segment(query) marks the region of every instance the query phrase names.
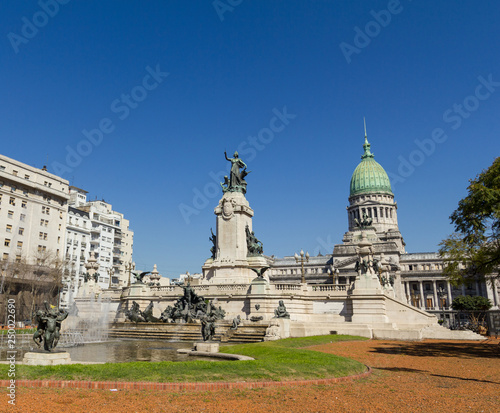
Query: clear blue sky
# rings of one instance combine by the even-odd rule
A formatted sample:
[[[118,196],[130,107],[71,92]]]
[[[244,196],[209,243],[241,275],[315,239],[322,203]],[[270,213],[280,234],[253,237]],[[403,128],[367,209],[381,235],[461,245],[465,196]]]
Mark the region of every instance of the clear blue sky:
[[[398,207],[399,223],[409,252],[437,251],[437,244],[453,230],[448,218],[466,192],[467,182],[499,156],[500,104],[500,4],[495,1],[436,2],[432,1],[264,1],[63,1],[47,0],[39,1],[1,1],[0,6],[0,79],[1,153],[39,168],[47,164],[50,172],[60,172],[71,184],[88,190],[91,198],[104,198],[129,219],[135,233],[134,258],[139,268],[151,269],[155,262],[163,275],[173,277],[185,271],[198,272],[210,253],[209,230],[216,225],[213,210],[222,194],[210,174],[223,177],[225,167],[224,150],[231,154],[237,149],[250,168],[247,198],[255,212],[253,227],[267,255],[285,256],[301,250],[329,253],[347,229],[348,183],[362,153],[364,116],[375,158],[391,175]],[[284,124],[273,118],[285,108],[289,117]],[[198,212],[185,219],[180,209],[187,206]],[[94,128],[105,130],[101,142]],[[82,131],[92,132],[90,144]],[[429,142],[435,133],[434,148]]]

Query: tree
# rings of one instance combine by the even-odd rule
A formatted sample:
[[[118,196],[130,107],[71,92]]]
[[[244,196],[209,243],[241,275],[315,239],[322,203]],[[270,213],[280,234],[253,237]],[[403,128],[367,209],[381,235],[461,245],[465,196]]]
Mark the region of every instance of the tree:
[[[31,262],[24,256],[18,256],[15,260],[9,261],[3,261],[1,264],[2,276],[0,283],[0,292],[6,298],[14,298],[16,301],[16,317],[19,321],[30,319],[34,310],[42,305],[43,301],[57,302],[58,296],[61,286],[61,282],[63,271],[63,265],[54,252],[50,251],[38,251],[32,257]],[[0,323],[4,322],[6,308],[0,306]]]
[[[453,301],[451,307],[456,311],[468,314],[469,321],[467,329],[468,328],[475,332],[479,332],[484,324],[486,313],[492,306],[492,304],[489,299],[481,296],[458,296]]]
[[[472,312],[484,312],[488,310],[492,307],[490,300],[484,297],[480,296],[457,296],[453,301],[451,306],[455,311]]]
[[[478,175],[475,179],[471,180],[468,189],[468,195],[460,201],[458,207],[450,217],[451,221],[455,226],[455,233],[441,242],[439,252],[446,264],[443,272],[453,284],[457,285],[466,283],[474,279],[487,277],[491,281],[500,280],[500,157],[497,157],[489,168]]]

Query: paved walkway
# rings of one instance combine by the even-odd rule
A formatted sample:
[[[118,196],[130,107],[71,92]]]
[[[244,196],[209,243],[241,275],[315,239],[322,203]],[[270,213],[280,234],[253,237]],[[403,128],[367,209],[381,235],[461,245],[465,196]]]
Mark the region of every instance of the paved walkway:
[[[291,386],[276,387],[219,389],[209,390],[210,386],[196,390],[106,390],[59,388],[18,388],[16,408],[0,404],[0,412],[9,411],[35,412],[39,413],[76,412],[253,412],[425,412],[498,412],[500,404],[500,347],[498,340],[482,342],[436,341],[408,342],[370,340],[372,341],[332,343],[316,347],[317,350],[353,358],[372,367],[373,373],[368,377],[349,382],[314,384],[298,384]]]

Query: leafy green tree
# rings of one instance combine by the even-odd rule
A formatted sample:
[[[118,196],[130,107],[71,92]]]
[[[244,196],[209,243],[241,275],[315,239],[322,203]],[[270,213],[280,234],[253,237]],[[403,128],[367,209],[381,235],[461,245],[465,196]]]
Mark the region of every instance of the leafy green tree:
[[[439,252],[446,264],[443,272],[454,285],[463,284],[473,279],[488,277],[493,282],[500,279],[500,157],[497,157],[489,168],[478,175],[475,179],[471,180],[468,189],[468,195],[460,201],[458,207],[450,217],[451,221],[455,226],[455,233],[441,242]]]
[[[492,306],[490,300],[484,297],[480,296],[458,296],[453,300],[452,305],[453,310],[467,312],[483,312],[489,310]]]
[[[493,306],[489,299],[481,296],[458,296],[453,301],[451,306],[454,310],[468,315],[468,321],[467,328],[477,333],[481,333],[481,329],[485,326],[485,322],[486,312]],[[484,333],[487,332],[485,328]]]

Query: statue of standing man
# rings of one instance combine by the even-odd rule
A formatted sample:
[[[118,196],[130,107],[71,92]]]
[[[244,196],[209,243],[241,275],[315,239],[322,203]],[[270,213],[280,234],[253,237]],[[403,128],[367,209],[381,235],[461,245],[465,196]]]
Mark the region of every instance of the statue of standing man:
[[[241,192],[245,195],[246,191],[247,182],[243,179],[251,172],[246,170],[247,166],[239,157],[238,152],[234,152],[233,158],[228,158],[227,154],[228,153],[224,152],[226,160],[231,162],[231,167],[229,180],[226,180],[225,185],[225,188],[222,183],[223,192]]]

